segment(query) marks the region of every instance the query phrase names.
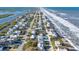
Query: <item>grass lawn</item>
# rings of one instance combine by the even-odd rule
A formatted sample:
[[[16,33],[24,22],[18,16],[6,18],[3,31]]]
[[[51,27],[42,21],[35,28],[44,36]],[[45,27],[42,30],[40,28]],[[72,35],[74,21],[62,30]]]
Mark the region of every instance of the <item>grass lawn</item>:
[[[55,45],[55,41],[53,36],[51,35],[49,35],[50,39],[51,39],[51,43],[54,49]]]
[[[54,49],[55,45],[55,41],[53,40],[51,42]]]
[[[62,38],[58,38],[59,42],[62,43],[63,43],[63,42]]]
[[[28,40],[26,44],[25,43],[23,49],[24,51],[28,49],[28,50],[32,50],[34,48],[38,47],[37,46],[37,41],[29,40]],[[31,47],[32,49],[30,49]]]

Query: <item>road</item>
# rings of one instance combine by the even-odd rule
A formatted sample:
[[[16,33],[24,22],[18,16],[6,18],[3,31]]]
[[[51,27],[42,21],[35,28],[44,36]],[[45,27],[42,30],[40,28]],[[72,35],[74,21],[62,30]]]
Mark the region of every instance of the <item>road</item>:
[[[17,51],[23,51],[23,47],[25,43],[27,43],[24,39],[22,43],[16,50]]]

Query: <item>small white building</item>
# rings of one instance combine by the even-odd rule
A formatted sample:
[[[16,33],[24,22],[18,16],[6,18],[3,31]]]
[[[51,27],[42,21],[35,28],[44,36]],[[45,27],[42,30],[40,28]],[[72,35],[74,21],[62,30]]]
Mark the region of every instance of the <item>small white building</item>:
[[[33,39],[36,37],[33,35],[32,34],[30,38]]]
[[[47,22],[47,27],[50,27],[50,23]]]
[[[57,37],[57,35],[54,31],[53,33],[53,36],[56,37]]]
[[[35,34],[35,31],[33,29],[32,34]]]
[[[16,24],[15,27],[18,28],[18,24]]]
[[[43,50],[43,38],[41,33],[38,37],[38,48],[41,50]]]
[[[24,20],[26,19],[22,19],[22,22],[26,21]]]
[[[17,35],[10,35],[10,38],[9,41],[10,39],[13,40],[17,38]]]

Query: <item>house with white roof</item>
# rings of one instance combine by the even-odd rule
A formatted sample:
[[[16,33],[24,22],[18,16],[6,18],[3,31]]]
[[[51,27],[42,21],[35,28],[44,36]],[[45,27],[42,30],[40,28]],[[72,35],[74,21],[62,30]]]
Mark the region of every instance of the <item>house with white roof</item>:
[[[44,48],[43,43],[43,38],[41,33],[38,37],[38,48],[41,50],[43,50],[43,46]]]

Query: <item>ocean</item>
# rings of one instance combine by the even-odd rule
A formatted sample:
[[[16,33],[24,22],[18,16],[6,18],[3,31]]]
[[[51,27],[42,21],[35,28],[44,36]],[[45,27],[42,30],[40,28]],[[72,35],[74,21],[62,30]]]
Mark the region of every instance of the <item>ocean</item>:
[[[49,7],[46,9],[50,9],[56,11],[55,13],[56,15],[61,17],[73,24],[79,28],[79,7]]]

